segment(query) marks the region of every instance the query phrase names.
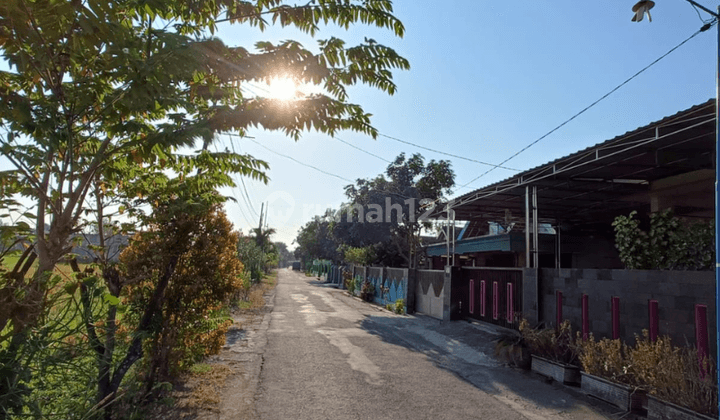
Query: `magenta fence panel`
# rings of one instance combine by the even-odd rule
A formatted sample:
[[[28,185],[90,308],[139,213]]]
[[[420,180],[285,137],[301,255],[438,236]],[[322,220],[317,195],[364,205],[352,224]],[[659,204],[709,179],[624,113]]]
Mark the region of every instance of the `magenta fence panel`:
[[[493,319],[496,320],[499,318],[499,297],[498,282],[494,280],[493,285]]]
[[[650,299],[648,303],[649,327],[649,332],[650,340],[654,342],[657,340],[659,330],[658,301]]]
[[[506,293],[506,318],[507,322],[512,323],[514,320],[514,287],[512,283],[507,283],[506,288],[507,288]]]
[[[469,307],[468,309],[470,314],[474,314],[475,298],[475,282],[472,278],[469,282]]]
[[[480,284],[480,316],[485,318],[486,314],[486,281],[481,279]]]
[[[701,377],[704,377],[706,373],[706,367],[705,360],[709,353],[707,314],[707,305],[697,304],[695,306],[695,318],[696,340],[698,355]]]
[[[612,339],[620,339],[620,298],[616,296],[611,298],[611,311],[612,333]]]

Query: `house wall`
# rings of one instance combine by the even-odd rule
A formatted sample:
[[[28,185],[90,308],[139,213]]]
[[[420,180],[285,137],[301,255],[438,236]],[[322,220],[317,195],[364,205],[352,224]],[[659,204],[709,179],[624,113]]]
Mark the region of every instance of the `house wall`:
[[[581,330],[581,296],[587,293],[589,301],[589,328],[596,338],[612,336],[611,312],[611,299],[614,295],[620,298],[620,336],[627,344],[635,344],[635,334],[641,335],[643,329],[649,329],[648,303],[650,299],[657,300],[659,308],[659,335],[669,335],[677,345],[695,344],[695,330],[694,307],[697,303],[707,305],[707,316],[711,354],[716,354],[715,274],[711,271],[660,271],[638,270],[574,269],[540,269],[538,278],[540,289],[540,318],[548,324],[555,325],[556,313],[556,290],[563,292],[563,318],[571,321],[574,330]],[[532,296],[525,304],[531,310],[532,300]]]
[[[571,253],[572,257],[571,268],[586,269],[620,269],[624,268],[615,245],[614,239],[607,238],[597,235],[592,235],[585,237],[570,237],[567,241],[563,240],[561,253]]]

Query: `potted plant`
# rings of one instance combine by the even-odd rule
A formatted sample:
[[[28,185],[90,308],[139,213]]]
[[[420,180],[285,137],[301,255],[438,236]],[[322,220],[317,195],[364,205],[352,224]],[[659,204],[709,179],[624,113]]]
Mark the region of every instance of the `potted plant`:
[[[524,318],[520,321],[519,329],[524,341],[531,353],[531,370],[565,384],[577,386],[580,382],[580,369],[577,365],[577,353],[569,320],[565,320],[557,329],[551,328],[530,328],[528,321]]]
[[[515,366],[524,369],[530,369],[531,365],[531,356],[530,351],[521,333],[515,330],[511,330],[502,334],[494,340],[495,346],[495,355],[498,360],[511,366]]]
[[[650,340],[647,330],[643,330],[643,337],[636,336],[636,344],[629,351],[632,372],[636,382],[647,385],[648,393],[648,418],[660,420],[691,419],[703,419],[718,418],[718,391],[714,363],[711,358],[705,357],[701,363],[696,349],[687,347],[679,347],[672,345],[670,338],[666,336],[658,338],[654,341]]]
[[[637,412],[641,410],[646,400],[646,393],[645,389],[637,385],[637,381],[633,375],[629,355],[630,351],[627,345],[623,344],[618,338],[614,340],[606,338],[596,341],[592,333],[587,339],[582,339],[579,334],[577,340],[579,351],[579,357],[582,367],[581,389],[588,394],[617,406],[622,409],[632,412]]]

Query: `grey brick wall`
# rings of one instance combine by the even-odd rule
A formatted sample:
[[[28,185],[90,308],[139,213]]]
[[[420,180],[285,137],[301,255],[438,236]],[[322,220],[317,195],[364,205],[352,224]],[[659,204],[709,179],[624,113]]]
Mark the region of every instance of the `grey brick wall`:
[[[556,305],[555,290],[563,291],[563,318],[570,320],[574,330],[581,330],[581,296],[586,293],[589,298],[590,331],[597,337],[610,337],[612,333],[611,312],[611,297],[616,296],[620,297],[620,336],[627,344],[635,344],[634,335],[649,327],[648,300],[653,299],[658,301],[659,311],[659,334],[670,336],[677,345],[695,344],[694,304],[707,305],[709,337],[712,355],[716,353],[715,273],[702,271],[656,271],[634,270],[582,269],[539,269],[540,303],[540,316],[548,325],[555,324]]]

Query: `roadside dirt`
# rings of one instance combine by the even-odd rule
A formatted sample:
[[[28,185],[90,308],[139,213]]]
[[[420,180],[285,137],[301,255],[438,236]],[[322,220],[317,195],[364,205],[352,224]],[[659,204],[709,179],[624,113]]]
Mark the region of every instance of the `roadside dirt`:
[[[262,284],[262,289],[258,291],[262,296],[262,302],[253,304],[257,308],[247,309],[239,309],[232,314],[234,322],[226,334],[226,343],[219,354],[210,357],[202,364],[208,369],[201,372],[189,373],[180,379],[168,396],[169,405],[156,405],[144,418],[163,419],[169,418],[187,420],[253,420],[258,418],[255,409],[255,398],[263,361],[263,353],[266,339],[264,333],[268,326],[274,298],[274,284]]]

